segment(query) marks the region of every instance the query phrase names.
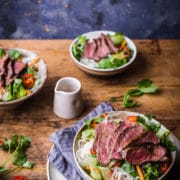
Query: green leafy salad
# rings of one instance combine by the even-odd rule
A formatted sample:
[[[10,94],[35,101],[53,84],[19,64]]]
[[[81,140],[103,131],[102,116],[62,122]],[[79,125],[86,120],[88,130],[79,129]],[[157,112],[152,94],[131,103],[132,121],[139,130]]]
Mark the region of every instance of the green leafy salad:
[[[0,49],[0,101],[10,101],[18,99],[26,96],[30,94],[38,87],[41,82],[41,75],[40,75],[38,63],[41,59],[34,54],[29,51],[24,50],[20,49]]]
[[[72,48],[72,51],[73,55],[79,62],[92,68],[105,69],[114,69],[124,65],[129,62],[130,59],[133,55],[133,50],[130,48],[124,35],[120,33],[108,34],[106,35],[102,33],[98,35],[100,36],[94,38],[88,39],[88,37],[83,35],[80,35],[77,39]]]
[[[171,138],[170,137],[170,132],[162,125],[157,121],[152,118],[152,115],[147,115],[147,116],[136,113],[126,112],[125,111],[117,112],[119,111],[111,113],[105,113],[91,120],[84,120],[84,124],[83,128],[79,131],[78,138],[76,144],[77,148],[75,154],[76,158],[75,159],[80,166],[92,179],[99,180],[144,180],[155,180],[162,176],[163,174],[167,172],[172,162],[172,156],[173,151],[176,151],[176,147]],[[167,152],[166,156],[160,159],[154,159],[158,153],[154,154],[150,152],[150,160],[135,164],[129,162],[128,154],[131,150],[133,148],[137,146],[132,143],[122,150],[122,152],[127,155],[121,155],[125,157],[119,159],[117,158],[112,159],[104,164],[98,159],[105,158],[110,154],[104,153],[105,149],[109,148],[107,145],[108,139],[113,133],[111,129],[110,134],[106,134],[109,130],[104,131],[105,129],[102,124],[106,125],[106,128],[109,126],[111,128],[116,126],[118,127],[122,126],[125,122],[133,126],[140,126],[143,130],[145,132],[149,131],[155,135],[152,138],[155,136],[158,141],[158,144],[149,145],[149,143],[138,146],[141,149],[145,148],[149,146],[153,146],[157,147],[161,146],[161,149],[165,149]],[[100,133],[101,130],[105,141],[101,144]],[[127,130],[122,133],[125,138]],[[138,159],[143,159],[142,157],[138,157]],[[97,149],[101,147],[101,151]],[[118,133],[117,129],[115,134]],[[112,142],[108,142],[112,145]],[[151,156],[155,156],[152,158],[151,160]],[[106,151],[109,153],[111,151]],[[115,136],[112,137],[115,138]],[[144,157],[147,158],[147,156]]]

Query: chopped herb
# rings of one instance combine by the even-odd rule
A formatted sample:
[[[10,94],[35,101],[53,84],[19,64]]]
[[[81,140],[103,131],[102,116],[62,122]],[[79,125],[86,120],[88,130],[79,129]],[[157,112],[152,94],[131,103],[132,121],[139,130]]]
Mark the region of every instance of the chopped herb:
[[[19,166],[17,167],[26,168],[32,168],[34,164],[34,163],[31,162],[27,160],[26,149],[30,146],[31,140],[29,137],[21,136],[17,135],[13,135],[9,138],[5,138],[5,139],[3,142],[2,146],[0,146],[4,151],[8,151],[8,156],[4,161],[0,163],[0,177],[2,177],[16,169],[17,168],[15,168],[11,170],[7,168],[6,169],[6,164],[11,160],[13,160],[13,164]]]
[[[130,91],[129,89],[127,93],[131,96],[140,96],[144,93],[142,92],[138,89],[130,89]]]
[[[117,98],[115,97],[110,97],[109,101],[112,102],[116,102],[117,100]]]
[[[149,119],[147,120],[151,120],[150,121],[154,118],[156,117],[150,114],[146,114],[148,115],[144,115]]]
[[[125,161],[121,167],[123,169],[125,169],[123,170],[129,173],[134,177],[138,176],[138,174],[136,170],[134,165],[131,164],[126,161]]]
[[[129,107],[133,107],[137,105],[137,102],[132,100],[130,95],[127,93],[123,96],[123,105],[125,108]]]
[[[3,49],[0,49],[0,58],[2,58],[4,56],[5,52]]]
[[[89,126],[90,126],[91,122],[89,119],[85,119],[84,121],[84,125]]]
[[[137,88],[143,93],[153,93],[157,92],[159,88],[154,84],[152,84],[152,81],[148,79],[144,79],[140,81],[137,83]]]
[[[123,101],[123,106],[126,107],[132,107],[137,105],[137,102],[132,100],[131,97],[132,96],[140,96],[147,93],[154,93],[158,91],[159,90],[158,86],[154,85],[151,80],[147,79],[144,79],[140,81],[137,84],[137,88],[134,88],[129,90],[124,94]]]
[[[98,117],[93,119],[94,122],[99,123],[103,121],[105,119],[101,116]]]
[[[152,81],[148,79],[144,79],[142,80],[137,83],[137,87],[140,88],[149,87],[152,83]]]
[[[22,54],[18,51],[14,49],[15,50],[10,50],[9,54],[9,58],[14,59],[18,59],[21,55]]]

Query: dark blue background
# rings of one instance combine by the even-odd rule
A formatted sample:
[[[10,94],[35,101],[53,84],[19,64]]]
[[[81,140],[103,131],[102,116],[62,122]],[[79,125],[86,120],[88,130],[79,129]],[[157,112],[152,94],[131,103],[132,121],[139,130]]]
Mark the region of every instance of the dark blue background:
[[[109,30],[121,32],[130,37],[131,38],[163,38],[174,39],[172,38],[180,39],[180,0],[0,0],[0,38],[25,39],[36,39],[73,38],[82,33],[94,30]]]

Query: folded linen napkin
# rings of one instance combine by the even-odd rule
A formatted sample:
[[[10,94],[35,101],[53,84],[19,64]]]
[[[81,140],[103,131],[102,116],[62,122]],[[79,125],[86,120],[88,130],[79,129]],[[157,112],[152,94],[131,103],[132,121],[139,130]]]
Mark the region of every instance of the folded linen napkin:
[[[67,179],[68,180],[82,180],[85,178],[83,178],[81,173],[77,167],[74,160],[73,153],[73,141],[76,134],[76,133],[83,124],[84,119],[92,119],[92,118],[105,112],[109,112],[113,111],[113,107],[108,103],[107,102],[103,102],[94,109],[86,116],[77,122],[72,126],[68,128],[64,129],[61,129],[55,132],[51,135],[50,139],[54,144],[52,151],[50,152],[48,156],[49,160]]]

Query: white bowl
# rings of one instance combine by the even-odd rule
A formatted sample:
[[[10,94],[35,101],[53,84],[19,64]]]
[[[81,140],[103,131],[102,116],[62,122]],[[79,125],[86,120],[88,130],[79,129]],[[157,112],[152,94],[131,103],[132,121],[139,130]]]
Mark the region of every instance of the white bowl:
[[[82,131],[87,127],[84,125],[83,124],[81,128],[80,128],[76,134],[75,139],[74,137],[73,148],[73,156],[76,164],[78,168],[82,174],[84,178],[88,180],[92,180],[92,179],[88,174],[80,165],[78,161],[78,159],[76,155],[76,151],[78,150],[78,139],[80,139]],[[161,179],[165,178],[172,168],[175,162],[176,158],[176,151],[172,151],[170,154],[171,159],[171,163],[168,169],[163,175],[158,178],[158,180],[163,180]],[[126,111],[113,111],[115,112],[111,112],[107,114],[122,113],[126,113],[128,117],[129,116],[140,116],[146,119],[148,118],[144,115],[139,113]],[[174,136],[171,132],[168,138],[175,144],[176,144],[175,141]],[[160,123],[157,120],[153,119],[152,118],[151,122],[158,123]],[[167,130],[167,128],[165,126],[161,124],[161,129],[163,129]],[[95,117],[91,119],[97,118]]]
[[[69,50],[71,57],[75,65],[82,70],[86,72],[94,75],[103,76],[107,76],[117,74],[122,72],[128,68],[133,62],[135,59],[137,54],[137,50],[135,45],[131,39],[126,36],[124,36],[127,43],[129,47],[133,50],[133,54],[131,58],[129,59],[128,63],[125,64],[117,68],[105,69],[103,69],[93,68],[79,62],[74,56],[72,52],[73,45],[74,45],[78,38],[74,39],[71,44]],[[92,31],[81,35],[84,36],[85,36],[89,39],[97,38],[102,33],[107,35],[108,34],[113,34],[116,32],[108,31]]]
[[[43,59],[39,58],[41,59],[36,63],[38,67],[38,71],[40,76],[40,82],[39,86],[32,91],[31,94],[25,96],[21,98],[9,101],[1,101],[0,104],[0,109],[11,109],[15,108],[22,103],[39,92],[45,83],[45,82],[47,78],[47,66]],[[39,57],[38,55],[30,51],[23,49],[18,48],[14,48],[12,49],[18,50],[21,54],[25,56],[22,61],[26,63],[30,63],[35,59],[33,58]]]

